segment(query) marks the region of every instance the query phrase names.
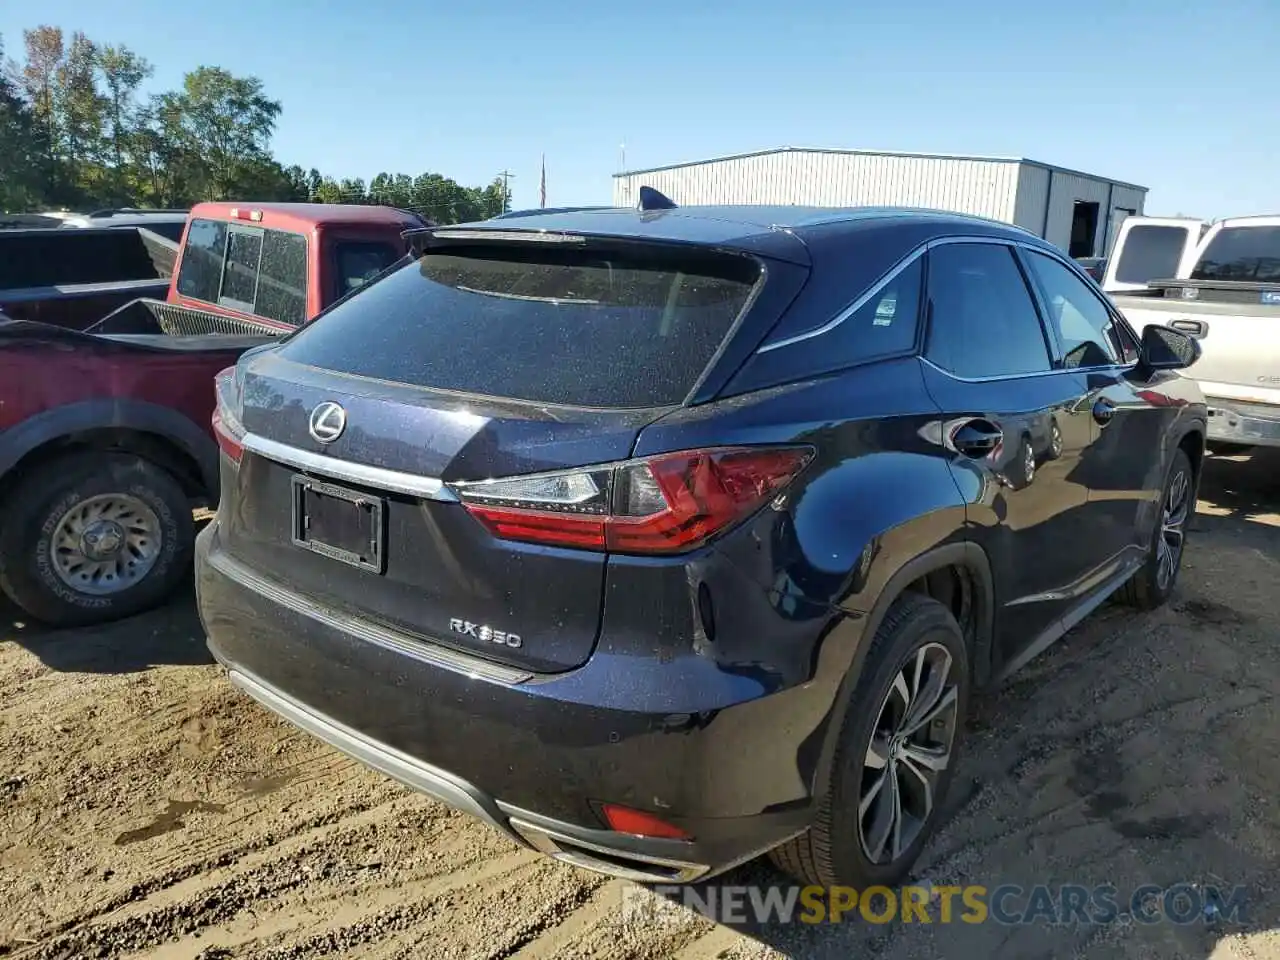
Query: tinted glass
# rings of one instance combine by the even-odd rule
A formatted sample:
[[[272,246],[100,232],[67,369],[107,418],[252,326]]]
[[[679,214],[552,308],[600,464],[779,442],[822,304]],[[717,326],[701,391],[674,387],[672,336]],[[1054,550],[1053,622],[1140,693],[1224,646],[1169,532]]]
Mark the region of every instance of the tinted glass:
[[[258,315],[297,326],[305,322],[307,280],[306,257],[306,239],[302,235],[276,230],[266,230],[263,235],[261,264],[254,312]]]
[[[262,245],[262,233],[257,231],[232,230],[229,237],[220,298],[251,309],[255,301],[258,269]]]
[[[288,359],[338,371],[423,386],[550,403],[624,407],[676,404],[688,394],[745,304],[760,273],[755,262],[740,257],[634,250],[624,253],[541,250],[489,247],[428,254],[396,271],[302,329],[280,348]]]
[[[961,377],[991,377],[1038,373],[1052,368],[1036,308],[1010,248],[995,244],[949,244],[938,247],[928,253],[930,328],[927,356],[937,365]]]
[[[181,295],[213,303],[218,299],[227,229],[224,223],[203,219],[192,220],[188,233],[177,282],[178,291]]]
[[[1153,225],[1149,226],[1135,226],[1127,233],[1116,268],[1115,280],[1127,283],[1146,283],[1153,280],[1175,277],[1188,235],[1187,231],[1178,227]]]
[[[400,252],[387,244],[372,242],[343,241],[336,244],[334,257],[336,268],[336,296],[341,297],[364,284],[398,259]]]
[[[859,361],[903,352],[911,349],[915,344],[923,268],[922,260],[918,260],[894,278],[881,290],[838,326],[813,342],[814,346],[842,363]]]
[[[185,223],[181,222],[167,222],[149,223],[140,224],[141,228],[158,234],[176,242],[180,242]]]
[[[1208,245],[1192,272],[1191,279],[1210,281],[1280,282],[1280,227],[1235,227],[1222,229]]]
[[[1112,364],[1129,353],[1132,345],[1116,326],[1106,306],[1087,284],[1064,265],[1045,255],[1030,252],[1028,259],[1030,267],[1041,287],[1049,313],[1048,320],[1055,329],[1063,352],[1064,365],[1070,368],[1104,366]]]

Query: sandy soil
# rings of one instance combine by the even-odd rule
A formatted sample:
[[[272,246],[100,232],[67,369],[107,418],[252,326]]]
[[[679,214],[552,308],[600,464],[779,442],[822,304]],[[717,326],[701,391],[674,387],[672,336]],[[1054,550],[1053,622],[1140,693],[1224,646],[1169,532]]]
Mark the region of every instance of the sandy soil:
[[[756,957],[1159,957],[1280,958],[1280,518],[1280,456],[1212,461],[1178,598],[1165,610],[1142,617],[1108,604],[999,692],[979,699],[964,763],[949,801],[954,811],[918,865],[918,879],[942,883],[1112,883],[1121,889],[1186,880],[1249,887],[1247,923],[1185,926],[795,925],[729,929],[675,907],[661,912],[662,922],[637,922],[621,905],[636,889],[523,852],[486,827],[363,769],[276,720],[231,689],[205,654],[190,596],[150,615],[104,628],[59,634],[41,632],[10,608],[0,609],[0,955],[12,958],[504,958],[601,957],[705,960]],[[756,862],[723,879],[730,883],[781,883],[766,865]]]

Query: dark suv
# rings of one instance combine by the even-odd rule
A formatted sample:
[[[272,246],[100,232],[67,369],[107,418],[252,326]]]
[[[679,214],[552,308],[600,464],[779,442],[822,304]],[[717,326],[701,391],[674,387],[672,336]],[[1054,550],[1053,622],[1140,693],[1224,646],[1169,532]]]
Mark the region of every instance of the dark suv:
[[[240,687],[302,728],[391,776],[485,820],[517,841],[574,864],[630,878],[685,882],[770,851],[786,869],[811,882],[863,885],[898,880],[925,842],[954,769],[970,692],[1014,670],[1118,590],[1141,608],[1163,603],[1176,579],[1204,445],[1206,411],[1197,385],[1174,372],[1199,356],[1191,337],[1154,326],[1138,337],[1070,258],[1020,229],[984,220],[927,211],[730,207],[571,212],[417,231],[412,258],[281,343],[251,353],[218,379],[223,494],[217,517],[198,540],[198,595],[211,649]]]

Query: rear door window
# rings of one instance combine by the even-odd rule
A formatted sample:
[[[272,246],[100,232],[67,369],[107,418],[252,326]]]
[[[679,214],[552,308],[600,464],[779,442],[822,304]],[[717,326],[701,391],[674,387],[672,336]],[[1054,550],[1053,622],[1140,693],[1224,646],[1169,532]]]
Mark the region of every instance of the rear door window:
[[[337,306],[281,346],[285,358],[350,374],[422,386],[537,402],[594,407],[648,407],[680,403],[692,389],[749,300],[761,273],[757,261],[739,256],[682,251],[661,246],[593,251],[539,249],[531,243],[431,251]]]
[[[926,351],[927,359],[956,376],[973,379],[1027,375],[1051,370],[1051,361],[1042,326],[1033,299],[1011,249],[1005,245],[984,243],[958,243],[941,245],[928,253],[929,336]]]

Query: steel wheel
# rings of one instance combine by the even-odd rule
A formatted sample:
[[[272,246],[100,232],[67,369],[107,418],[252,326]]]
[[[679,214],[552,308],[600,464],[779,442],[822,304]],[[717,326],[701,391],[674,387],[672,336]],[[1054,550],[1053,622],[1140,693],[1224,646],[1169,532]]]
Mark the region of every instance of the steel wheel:
[[[162,545],[161,524],[155,512],[142,500],[126,494],[103,494],[81,501],[64,514],[55,525],[49,549],[53,570],[65,585],[80,593],[100,596],[113,594],[129,588],[148,575],[160,554]]]
[[[1161,529],[1156,543],[1157,557],[1157,585],[1161,591],[1168,589],[1178,569],[1185,540],[1185,526],[1189,513],[1191,491],[1188,472],[1180,469],[1172,476],[1165,498],[1161,515]]]
[[[944,645],[932,641],[920,647],[899,670],[881,706],[865,756],[858,812],[858,831],[864,855],[873,864],[892,864],[908,849],[933,813],[937,783],[950,762],[957,724],[958,694],[954,659]]]

